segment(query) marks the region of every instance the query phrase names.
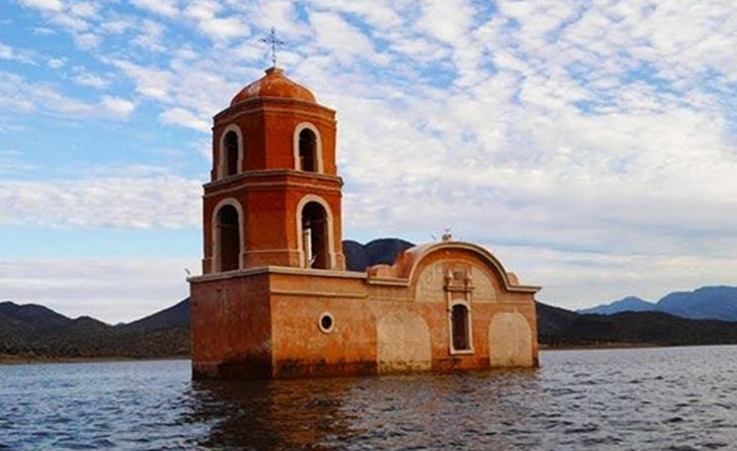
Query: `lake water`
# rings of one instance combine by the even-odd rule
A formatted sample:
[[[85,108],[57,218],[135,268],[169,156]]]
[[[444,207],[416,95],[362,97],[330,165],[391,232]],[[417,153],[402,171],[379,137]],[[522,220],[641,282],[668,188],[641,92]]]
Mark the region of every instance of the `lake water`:
[[[541,369],[463,374],[398,376],[265,382],[207,383],[190,381],[190,361],[155,361],[65,364],[0,365],[0,449],[73,449],[96,448],[143,449],[181,448],[272,449],[468,449],[510,450],[737,449],[737,346],[541,352]]]

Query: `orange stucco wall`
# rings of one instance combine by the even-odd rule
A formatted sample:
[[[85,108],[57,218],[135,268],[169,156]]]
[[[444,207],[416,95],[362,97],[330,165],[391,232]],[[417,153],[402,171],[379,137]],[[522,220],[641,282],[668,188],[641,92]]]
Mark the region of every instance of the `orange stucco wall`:
[[[531,337],[536,337],[533,291],[511,291],[505,287],[504,276],[482,258],[468,251],[451,249],[429,255],[420,261],[413,272],[414,280],[372,278],[363,273],[277,268],[273,267],[254,272],[236,272],[229,276],[206,277],[193,282],[193,357],[197,374],[203,377],[301,377],[376,374],[380,371],[377,338],[377,322],[386,315],[401,314],[417,315],[429,329],[430,369],[439,372],[492,368],[489,327],[495,314],[509,312],[521,315],[528,324]],[[494,288],[495,300],[470,300],[472,351],[452,354],[450,343],[450,328],[447,301],[416,299],[417,284],[425,269],[435,264],[451,267],[465,266],[483,272]],[[317,323],[326,312],[334,319],[334,328],[326,334]],[[529,351],[533,366],[537,364],[537,341],[531,338]],[[444,286],[436,286],[442,299],[450,299]],[[382,368],[402,370],[403,361]],[[396,342],[396,346],[416,346],[409,343]],[[476,287],[469,287],[471,295]]]
[[[243,145],[245,156],[240,171],[283,168],[295,168],[293,138],[297,126],[306,122],[315,126],[320,133],[324,174],[337,175],[335,151],[336,135],[335,111],[313,103],[284,99],[255,99],[248,102],[233,106],[216,115],[213,130],[213,168],[219,168],[221,155],[220,138],[227,126],[234,125],[239,127],[243,136]]]
[[[268,276],[264,274],[257,274],[249,277],[224,277],[209,279],[204,278],[198,282],[191,284],[191,317],[193,376],[197,378],[261,378],[270,377],[272,371],[271,326],[271,316],[268,283]]]
[[[332,218],[333,247],[335,255],[333,269],[345,268],[340,244],[342,240],[341,179],[337,175],[335,156],[335,112],[317,104],[294,100],[273,98],[269,99],[255,99],[232,106],[216,116],[213,131],[213,165],[211,182],[204,186],[203,207],[203,273],[208,274],[216,271],[214,243],[216,239],[213,221],[219,204],[225,200],[237,203],[243,212],[241,220],[243,233],[241,269],[270,265],[296,267],[301,266],[298,225],[298,205],[305,196],[317,196],[324,202]],[[309,124],[317,130],[323,171],[317,173],[300,171],[295,168],[295,134],[302,124]],[[230,126],[240,129],[243,152],[237,174],[222,178],[219,170],[222,156],[221,137]]]

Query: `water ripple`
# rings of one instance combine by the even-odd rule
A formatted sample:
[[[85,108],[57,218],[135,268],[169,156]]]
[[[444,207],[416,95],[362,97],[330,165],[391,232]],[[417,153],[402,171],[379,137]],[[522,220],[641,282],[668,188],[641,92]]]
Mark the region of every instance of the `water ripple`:
[[[0,366],[0,449],[251,449],[255,450],[308,449],[328,450],[411,449],[585,450],[656,449],[730,449],[737,438],[734,392],[737,387],[737,346],[719,347],[543,352],[540,370],[264,382],[190,382],[189,361],[123,362],[108,363]]]

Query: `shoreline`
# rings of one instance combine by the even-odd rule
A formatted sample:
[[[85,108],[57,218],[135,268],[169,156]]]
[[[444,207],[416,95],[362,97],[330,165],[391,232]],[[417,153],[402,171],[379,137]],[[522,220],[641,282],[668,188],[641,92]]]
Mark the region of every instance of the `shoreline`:
[[[76,357],[23,356],[0,354],[0,365],[50,364],[79,363],[129,362],[136,361],[175,360],[191,360],[191,355],[187,354],[167,356],[132,357],[122,356]],[[668,345],[649,343],[610,342],[593,345],[558,345],[538,344],[538,351],[564,351],[587,350],[638,349],[701,346],[727,346],[736,344],[725,343],[703,344],[703,343]]]
[[[593,345],[578,345],[574,344],[568,345],[555,345],[539,344],[537,348],[541,351],[576,350],[590,350],[613,349],[649,348],[677,347],[684,346],[700,346],[700,344],[684,345],[665,345],[650,343],[637,343],[615,342],[611,342],[609,343],[605,343]]]
[[[70,357],[24,356],[0,355],[0,365],[17,365],[40,364],[52,364],[95,363],[118,362],[148,361],[163,360],[191,360],[191,355],[185,355],[166,356],[156,357],[143,357],[111,356],[89,357]]]

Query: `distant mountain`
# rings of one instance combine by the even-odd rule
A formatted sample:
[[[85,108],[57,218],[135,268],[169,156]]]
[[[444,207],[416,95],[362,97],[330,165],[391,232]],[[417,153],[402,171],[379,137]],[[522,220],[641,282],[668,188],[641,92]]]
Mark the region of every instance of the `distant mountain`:
[[[369,267],[368,257],[364,245],[358,242],[351,240],[344,240],[342,243],[342,248],[346,263],[346,269],[349,271],[356,271],[361,272],[365,271],[367,267]]]
[[[731,322],[712,320],[696,320],[679,317],[661,312],[623,312],[610,315],[580,314],[537,302],[538,328],[538,342],[544,346],[585,346],[622,345],[655,345],[662,346],[724,344],[737,344],[737,322]]]
[[[601,305],[592,308],[576,310],[576,312],[580,314],[598,314],[609,315],[627,311],[639,312],[646,311],[652,311],[656,309],[655,304],[646,301],[637,297],[632,296],[613,302],[609,304]]]
[[[44,307],[32,304],[20,305],[10,302],[0,303],[0,358],[92,358],[105,357],[152,358],[156,357],[185,356],[189,354],[190,339],[188,313],[189,309],[188,300],[184,300],[177,305],[133,323],[114,327],[89,317],[84,316],[72,319]]]
[[[9,301],[0,303],[0,315],[6,318],[29,324],[45,324],[51,326],[59,326],[67,324],[72,320],[44,306],[33,304],[19,305]]]
[[[173,306],[133,322],[126,324],[121,324],[114,326],[118,329],[125,332],[141,332],[159,330],[174,327],[180,327],[189,328],[190,320],[189,311],[189,297]]]
[[[718,319],[730,321],[737,321],[737,287],[716,286],[712,287],[703,287],[691,292],[677,292],[668,294],[659,301],[656,306],[658,310],[682,317],[694,319]]]
[[[344,240],[342,244],[346,262],[346,268],[350,271],[364,272],[369,267],[379,264],[393,264],[395,259],[398,254],[410,248],[416,246],[412,243],[398,238],[382,238],[370,242],[364,245],[358,242],[351,240]]]
[[[627,311],[656,311],[690,319],[712,319],[726,321],[737,321],[737,287],[719,286],[703,287],[690,292],[675,292],[667,295],[654,304],[647,302],[635,297],[629,297],[613,303],[577,311],[581,314],[598,314],[609,315]]]

